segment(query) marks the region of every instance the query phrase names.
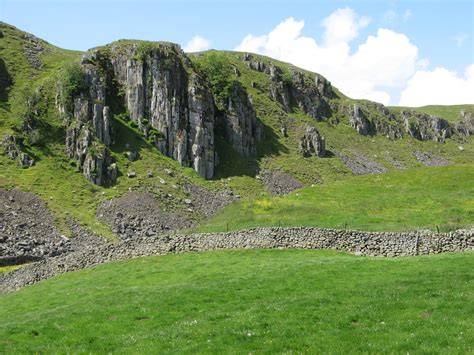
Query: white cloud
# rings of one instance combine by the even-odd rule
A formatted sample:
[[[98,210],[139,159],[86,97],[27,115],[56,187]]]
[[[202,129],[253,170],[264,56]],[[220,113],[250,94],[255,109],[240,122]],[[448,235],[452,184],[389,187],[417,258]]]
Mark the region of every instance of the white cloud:
[[[399,105],[404,106],[420,106],[432,104],[440,104],[445,105],[474,103],[474,64],[472,64],[465,69],[464,76],[460,76],[455,72],[450,71],[444,68],[437,68],[432,71],[421,70],[416,72],[414,76],[409,80],[406,88],[402,91],[400,99]]]
[[[353,10],[346,8],[337,10],[323,21],[324,32],[323,36],[324,41],[323,45],[319,45],[314,38],[303,36],[304,21],[297,21],[290,17],[282,22],[267,34],[260,36],[247,35],[235,50],[264,54],[322,74],[346,94],[352,97],[372,99],[386,104],[390,103],[390,96],[386,89],[392,87],[403,87],[407,80],[416,70],[418,50],[405,35],[386,29],[378,29],[376,36],[369,36],[363,44],[359,45],[355,53],[351,53],[350,42],[358,36],[358,31],[368,25],[368,19],[357,15]]]
[[[467,68],[465,75],[461,77],[445,68],[437,68],[429,72],[429,60],[418,56],[418,47],[412,43],[406,35],[388,29],[380,28],[372,35],[370,35],[359,45],[351,51],[351,42],[359,36],[359,31],[367,26],[369,20],[365,17],[357,15],[351,8],[337,9],[321,23],[324,29],[322,43],[318,43],[314,38],[303,35],[304,21],[298,21],[291,17],[284,20],[268,33],[258,36],[248,34],[235,49],[241,51],[258,53],[291,63],[302,68],[322,74],[344,93],[350,97],[367,99],[387,104],[395,104],[390,94],[400,95],[400,105],[417,106],[432,104],[440,104],[469,103],[474,101],[474,78],[474,64]],[[411,16],[411,10],[406,10],[402,18],[408,20]]]
[[[208,39],[205,38],[198,35],[196,35],[190,40],[184,48],[183,50],[186,52],[196,52],[203,51],[209,49],[210,49],[211,43]]]
[[[359,17],[354,10],[347,8],[338,9],[329,16],[324,19],[322,24],[325,28],[324,38],[326,45],[332,45],[340,43],[348,42],[357,37],[359,29],[366,27],[370,20],[366,17]]]

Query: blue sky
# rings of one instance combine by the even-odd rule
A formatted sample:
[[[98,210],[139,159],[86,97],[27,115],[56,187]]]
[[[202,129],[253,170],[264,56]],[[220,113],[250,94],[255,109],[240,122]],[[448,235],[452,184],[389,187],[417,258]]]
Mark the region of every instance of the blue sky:
[[[180,43],[185,47],[194,36],[201,36],[205,46],[194,49],[235,49],[239,44],[241,49],[258,51],[264,54],[272,55],[312,70],[318,69],[344,91],[355,96],[370,98],[390,104],[406,103],[425,104],[426,98],[417,98],[401,100],[441,79],[446,81],[446,85],[459,85],[458,91],[470,88],[470,74],[465,72],[474,62],[474,1],[303,1],[299,0],[285,1],[183,1],[114,1],[108,0],[98,1],[44,1],[0,0],[0,20],[7,22],[63,48],[83,50],[122,38],[165,40]],[[342,41],[348,46],[347,59],[338,65],[359,71],[358,63],[368,60],[363,55],[374,57],[385,51],[386,47],[373,44],[372,52],[358,55],[358,47],[368,42],[369,36],[374,37],[378,42],[400,40],[400,52],[407,50],[406,56],[392,59],[388,50],[386,56],[374,61],[376,70],[378,63],[388,61],[386,67],[390,67],[390,60],[399,60],[393,66],[394,70],[403,65],[399,81],[388,75],[370,83],[370,75],[362,75],[357,80],[364,82],[360,87],[336,68],[328,67],[336,55],[336,47]],[[271,32],[281,23],[295,30],[294,36],[286,39],[278,49],[266,42],[272,37]],[[341,34],[341,38],[328,33],[346,25],[352,28],[356,25],[355,32]],[[296,44],[304,42],[301,38],[314,40],[313,50],[306,50]],[[249,34],[258,39],[258,45],[242,44],[244,37]],[[438,94],[443,100],[446,95],[433,92],[431,96],[433,101],[439,101]],[[336,44],[328,41],[329,37],[336,38]],[[333,26],[327,25],[332,14]],[[379,29],[386,29],[390,32],[378,33]],[[287,28],[283,26],[281,33],[287,33]],[[275,32],[272,39],[278,41]],[[333,48],[329,52],[322,47]],[[464,95],[463,102],[470,99]],[[291,49],[292,55],[285,53]],[[404,90],[409,93],[403,97]],[[395,34],[404,35],[398,38]]]

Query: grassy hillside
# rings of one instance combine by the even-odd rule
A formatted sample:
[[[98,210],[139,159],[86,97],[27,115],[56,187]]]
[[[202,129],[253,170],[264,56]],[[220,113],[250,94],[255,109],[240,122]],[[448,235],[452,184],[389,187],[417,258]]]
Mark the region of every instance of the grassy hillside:
[[[250,95],[258,117],[264,125],[266,136],[259,146],[259,154],[257,159],[251,161],[232,154],[231,149],[227,148],[225,142],[217,142],[221,163],[217,170],[217,177],[236,177],[230,184],[236,188],[244,190],[248,183],[248,179],[240,179],[240,175],[254,177],[258,169],[282,170],[289,173],[306,184],[330,182],[352,176],[352,172],[342,163],[336,152],[349,156],[361,155],[390,170],[397,170],[392,161],[397,161],[406,168],[420,167],[421,163],[414,156],[415,151],[428,151],[438,156],[447,158],[456,163],[474,163],[473,139],[453,139],[441,144],[429,141],[423,142],[409,138],[393,141],[381,135],[369,136],[362,136],[349,126],[348,116],[337,112],[327,120],[318,122],[296,108],[290,113],[285,112],[280,104],[270,99],[269,90],[272,82],[268,74],[251,69],[242,59],[243,52],[211,51],[190,56],[198,67],[212,66],[212,61],[218,60],[221,65],[227,65],[231,74],[236,68],[240,76],[233,75],[229,80],[235,80],[242,84]],[[328,158],[303,158],[298,152],[298,142],[307,125],[316,127],[325,138]],[[335,105],[345,107],[355,104],[368,105],[371,115],[379,115],[367,100],[352,100],[344,96],[335,88],[335,97],[328,101]],[[268,66],[272,63],[283,69],[283,77],[289,73],[291,65],[263,56],[254,54],[253,59]],[[458,106],[444,109],[449,115],[459,114]],[[308,81],[313,80],[314,73],[301,70],[308,77]],[[280,131],[283,126],[287,128],[287,138]],[[460,144],[470,152],[458,150]],[[210,74],[217,75],[210,69]]]
[[[474,329],[472,321],[474,283],[472,271],[474,260],[472,253],[389,259],[358,257],[327,251],[275,250],[214,252],[141,258],[126,262],[112,263],[54,278],[12,294],[0,296],[0,353],[52,353],[162,352],[179,353],[256,353],[296,352],[323,353],[473,353]]]
[[[240,74],[236,79],[243,85],[250,95],[258,117],[265,127],[265,139],[259,144],[257,157],[244,158],[237,154],[222,137],[215,137],[220,163],[213,181],[205,181],[190,168],[183,168],[171,159],[165,157],[149,144],[131,124],[115,117],[113,121],[118,143],[111,148],[121,173],[116,186],[106,188],[94,185],[85,179],[65,153],[65,127],[59,116],[55,104],[58,80],[64,67],[80,60],[82,53],[61,49],[4,23],[0,23],[3,35],[0,39],[0,81],[3,85],[0,94],[0,139],[12,133],[23,142],[23,149],[36,159],[35,167],[24,169],[4,155],[0,153],[0,188],[17,188],[35,193],[43,199],[56,217],[56,223],[63,233],[68,234],[67,220],[71,218],[103,235],[113,238],[111,231],[96,218],[96,207],[103,200],[119,196],[132,189],[150,191],[166,203],[167,208],[185,208],[180,201],[186,197],[182,191],[172,187],[190,183],[198,184],[212,190],[229,187],[245,201],[259,200],[247,205],[251,206],[269,198],[263,183],[255,177],[260,169],[281,170],[291,175],[306,185],[330,183],[350,178],[354,175],[343,163],[336,153],[351,157],[362,156],[391,171],[396,171],[394,160],[407,169],[418,168],[422,164],[413,156],[416,151],[429,152],[457,164],[474,164],[474,137],[450,139],[445,143],[423,142],[408,138],[392,141],[380,135],[364,137],[348,126],[348,118],[340,113],[323,122],[318,122],[296,109],[290,113],[284,112],[281,105],[270,99],[268,88],[271,80],[267,74],[250,69],[242,60],[240,52],[219,52],[218,56],[224,64],[237,69]],[[327,226],[340,226],[343,222],[356,227],[375,222],[374,229],[382,228],[384,222],[388,229],[437,223],[455,225],[466,222],[468,212],[464,211],[459,218],[417,220],[411,223],[404,217],[397,221],[385,218],[374,220],[367,217],[322,219],[317,222]],[[326,137],[327,158],[303,158],[297,151],[298,142],[307,124],[314,126]],[[25,109],[25,100],[30,97],[37,97],[37,129],[34,138],[21,131],[21,119]],[[244,223],[242,214],[224,212],[238,217],[232,228],[257,224],[276,223],[282,218],[273,216],[264,222],[249,215],[251,219]],[[344,106],[363,101],[349,99],[334,89],[336,94],[330,103]],[[291,65],[255,54],[256,59],[267,64],[271,62],[279,65],[287,76]],[[444,187],[433,187],[431,191],[448,205],[453,196],[444,193]],[[142,158],[130,163],[124,156],[124,152],[131,149],[138,151]],[[195,66],[200,67],[208,54],[190,57]],[[225,218],[219,217],[211,223],[216,223],[215,229],[222,229]],[[315,219],[306,213],[305,219],[295,219],[306,224]],[[341,196],[329,185],[327,195]],[[165,176],[164,168],[172,168],[174,176]],[[137,178],[129,179],[126,174],[131,171],[137,172]],[[340,191],[350,191],[354,180],[348,179],[347,188]],[[314,198],[308,198],[319,208],[325,207]],[[432,173],[441,174],[440,181],[443,181],[443,169],[435,169]],[[287,127],[288,137],[281,133],[281,126]],[[442,108],[447,112],[456,112],[457,108]],[[460,196],[465,189],[462,185],[457,185]],[[146,177],[149,170],[154,172],[154,178]],[[366,203],[362,193],[359,204]],[[405,208],[413,205],[407,199]],[[238,210],[242,204],[228,210]],[[308,78],[315,74],[305,72]],[[367,180],[377,182],[375,177]],[[458,149],[461,144],[465,150]],[[208,223],[203,229],[210,228]],[[161,183],[163,177],[167,183]],[[396,185],[400,181],[391,181]],[[169,194],[173,196],[170,203]]]
[[[393,111],[410,110],[414,110],[428,114],[433,115],[444,118],[451,122],[456,122],[460,120],[460,115],[461,111],[474,113],[474,105],[431,105],[419,107],[411,108],[413,107],[406,107],[394,106],[390,107]]]
[[[350,228],[366,230],[386,230],[435,229],[447,230],[474,225],[474,165],[462,165],[457,166],[426,168],[349,178],[345,180],[305,188],[284,197],[276,198],[260,198],[231,205],[224,209],[220,214],[201,225],[198,230],[203,232],[233,230],[261,226],[308,226]]]
[[[177,200],[184,197],[182,191],[174,189],[173,185],[188,182],[198,183],[212,189],[214,185],[199,178],[192,169],[185,169],[171,159],[165,157],[143,139],[137,130],[119,119],[114,119],[114,127],[120,144],[113,147],[121,175],[116,186],[109,188],[104,188],[88,182],[65,154],[65,127],[55,106],[56,85],[63,69],[68,63],[80,61],[82,53],[60,49],[4,23],[0,23],[0,29],[4,35],[0,40],[0,56],[4,65],[2,70],[7,74],[10,83],[0,104],[0,142],[5,135],[14,134],[24,141],[26,151],[35,158],[36,164],[31,168],[23,169],[14,161],[0,153],[0,188],[17,188],[35,193],[44,200],[48,207],[55,215],[57,225],[64,234],[70,233],[67,223],[68,218],[73,218],[82,225],[92,229],[99,234],[114,238],[110,230],[96,218],[96,207],[103,200],[122,195],[130,189],[145,189],[153,191],[159,199],[171,193]],[[37,90],[40,92],[40,107],[43,113],[38,119],[39,140],[33,144],[16,129],[21,123],[20,118],[24,110],[25,99]],[[30,47],[31,40],[44,49],[36,55],[42,64],[41,68],[33,67],[25,55],[25,50]],[[131,149],[135,149],[140,152],[142,159],[130,163],[122,153]],[[137,173],[137,179],[129,179],[125,176],[129,170]],[[174,176],[165,176],[164,168],[171,168],[174,172]],[[146,173],[150,170],[154,172],[154,178],[148,178]],[[160,184],[160,178],[165,178],[166,184]]]

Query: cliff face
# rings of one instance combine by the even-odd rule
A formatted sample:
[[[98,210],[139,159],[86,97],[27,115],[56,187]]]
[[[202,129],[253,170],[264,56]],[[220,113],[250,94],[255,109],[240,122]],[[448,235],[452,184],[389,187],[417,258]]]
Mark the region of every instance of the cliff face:
[[[269,89],[270,97],[281,104],[283,109],[287,112],[292,112],[296,106],[304,112],[318,121],[323,120],[331,115],[331,110],[327,100],[333,96],[331,83],[322,76],[318,74],[313,74],[310,79],[304,72],[290,66],[289,76],[285,76],[283,71],[279,66],[272,64],[266,64],[255,59],[252,54],[247,53],[241,58],[246,62],[250,69],[264,73],[270,76],[272,83]]]
[[[69,114],[69,125],[66,144],[69,156],[77,160],[78,166],[87,178],[97,184],[114,183],[117,172],[108,148],[114,141],[112,118],[113,114],[110,106],[105,103],[119,102],[119,106],[125,107],[132,121],[135,122],[146,138],[152,138],[157,148],[164,154],[176,160],[183,166],[192,166],[203,178],[211,178],[214,173],[215,160],[214,143],[214,103],[212,94],[206,82],[194,69],[177,45],[166,44],[141,48],[136,44],[122,44],[88,52],[84,55],[81,65],[84,75],[87,91],[74,98],[73,112]],[[94,172],[95,176],[90,176],[90,171]]]
[[[156,146],[163,154],[176,160],[183,166],[193,167],[198,174],[207,179],[213,178],[217,157],[214,147],[214,136],[217,116],[221,119],[226,138],[237,152],[245,156],[255,155],[257,143],[263,138],[263,128],[257,118],[248,94],[242,86],[236,84],[229,95],[227,108],[218,114],[209,82],[193,65],[178,45],[171,44],[119,43],[103,48],[90,51],[85,54],[81,64],[86,79],[87,93],[74,98],[74,106],[71,123],[67,135],[67,150],[70,157],[77,159],[78,166],[91,181],[98,183],[113,182],[116,171],[110,172],[110,165],[113,161],[107,149],[102,149],[100,153],[93,156],[89,154],[90,148],[98,141],[106,147],[110,146],[114,140],[112,121],[113,112],[107,103],[114,102],[122,106],[146,138],[151,138]],[[86,173],[86,163],[92,166],[104,178],[93,178]]]
[[[66,133],[66,151],[69,157],[76,160],[78,169],[82,171],[85,177],[93,183],[101,185],[110,185],[116,183],[117,173],[117,169],[115,161],[108,148],[113,143],[112,126],[112,120],[110,108],[105,105],[106,97],[106,82],[98,67],[88,62],[83,62],[84,82],[86,89],[79,95],[73,98],[72,112],[67,112],[66,107],[61,107],[61,111],[65,116],[68,126]]]
[[[230,93],[226,110],[223,117],[223,124],[225,128],[225,137],[237,152],[244,156],[254,156],[257,152],[257,143],[263,139],[263,126],[258,120],[250,99],[246,91],[239,83],[234,84]]]
[[[155,140],[155,144],[162,153],[176,160],[183,166],[192,166],[203,178],[211,178],[214,173],[215,158],[214,145],[214,103],[212,94],[207,83],[192,66],[188,59],[177,45],[160,45],[143,49],[134,44],[125,47],[111,48],[110,61],[113,68],[113,74],[125,93],[125,105],[130,115],[131,120],[135,121],[147,136],[151,128],[161,133]]]
[[[263,140],[264,126],[259,120],[248,91],[253,92],[247,82],[239,79],[233,80],[223,102],[216,106],[215,101],[222,99],[222,93],[214,85],[215,79],[189,58],[177,45],[168,43],[126,42],[117,42],[110,45],[89,51],[83,56],[81,67],[86,87],[72,98],[72,108],[60,107],[68,123],[66,145],[68,156],[76,160],[78,168],[91,181],[97,184],[107,185],[115,183],[118,173],[111,147],[114,143],[123,144],[128,142],[115,142],[114,127],[114,115],[120,114],[128,117],[148,141],[153,143],[163,154],[174,159],[184,166],[191,167],[202,177],[208,179],[213,177],[218,158],[214,144],[216,132],[221,131],[226,141],[240,154],[247,157],[256,155],[258,143]],[[317,121],[329,120],[337,125],[343,116],[352,128],[362,135],[382,134],[390,139],[399,139],[407,135],[419,140],[432,140],[443,142],[454,134],[469,135],[474,131],[473,117],[464,117],[462,122],[454,125],[441,118],[407,110],[397,112],[380,104],[367,101],[355,101],[342,97],[325,78],[318,74],[306,72],[291,66],[287,67],[251,54],[246,53],[233,57],[241,63],[229,64],[236,77],[240,78],[243,62],[256,76],[256,80],[264,74],[268,77],[260,82],[251,82],[251,86],[267,96],[289,114],[303,112]],[[308,132],[299,148],[303,155],[324,156],[324,140],[312,132]],[[223,130],[216,130],[219,125]]]

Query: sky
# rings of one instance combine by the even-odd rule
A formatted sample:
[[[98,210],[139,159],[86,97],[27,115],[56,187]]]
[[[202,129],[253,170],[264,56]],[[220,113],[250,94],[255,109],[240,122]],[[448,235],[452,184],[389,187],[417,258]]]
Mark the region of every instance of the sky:
[[[361,1],[257,0],[226,1],[222,0],[137,0],[101,0],[89,1],[67,0],[43,1],[21,0],[0,0],[0,21],[4,21],[62,48],[84,50],[123,38],[177,42],[188,52],[212,49],[249,51],[264,54],[322,74],[349,97],[374,100],[387,105],[420,106],[431,104],[453,104],[474,103],[474,0]]]

